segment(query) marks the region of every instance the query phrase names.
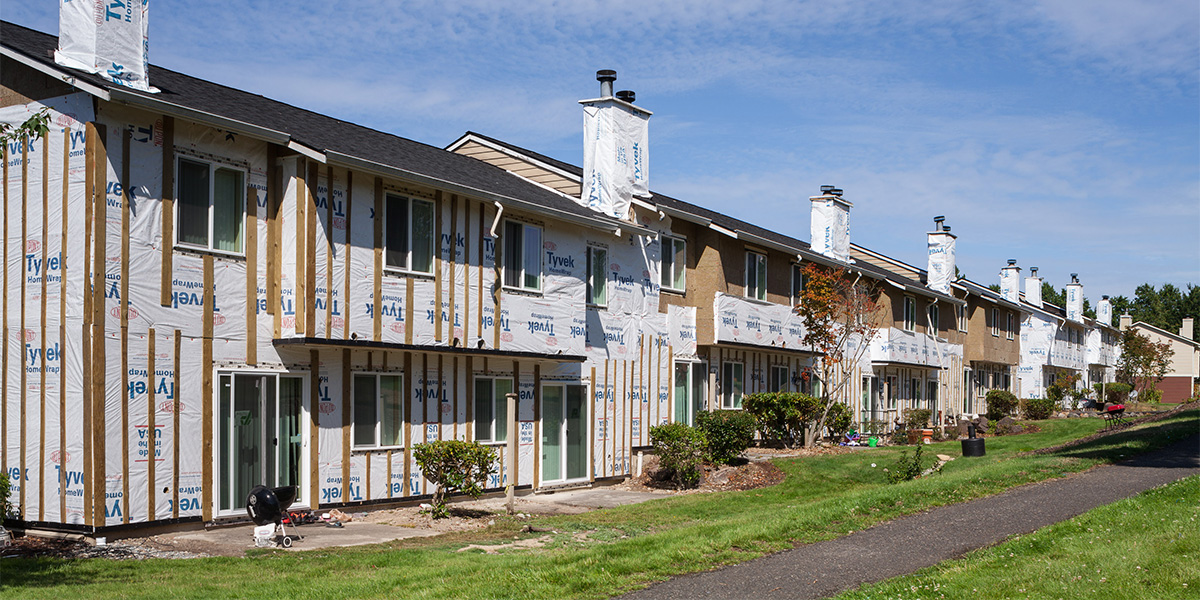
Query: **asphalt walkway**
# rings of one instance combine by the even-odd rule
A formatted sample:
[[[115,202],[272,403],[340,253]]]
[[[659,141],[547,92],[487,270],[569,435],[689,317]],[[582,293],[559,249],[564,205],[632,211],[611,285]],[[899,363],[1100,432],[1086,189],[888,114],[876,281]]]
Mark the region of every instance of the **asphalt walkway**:
[[[1067,477],[1018,487],[995,496],[942,507],[888,522],[841,538],[807,545],[722,569],[678,577],[622,597],[630,599],[776,599],[803,599],[822,598],[869,583],[907,574],[1000,542],[1013,535],[1025,534],[1172,481],[1200,473],[1200,436],[1193,436],[1170,447],[1117,464],[1104,466]]]

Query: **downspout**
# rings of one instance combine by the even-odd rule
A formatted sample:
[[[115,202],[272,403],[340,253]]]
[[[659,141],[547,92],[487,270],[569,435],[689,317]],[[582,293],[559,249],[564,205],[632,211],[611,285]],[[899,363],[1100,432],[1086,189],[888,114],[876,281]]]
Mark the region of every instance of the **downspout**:
[[[494,204],[497,208],[497,212],[494,219],[491,227],[490,232],[491,237],[496,238],[498,237],[496,230],[500,221],[502,214],[504,210],[504,206],[498,201],[494,201]]]
[[[941,351],[940,342],[936,335],[936,327],[931,320],[928,309],[926,312],[927,324],[927,334],[933,341],[938,359],[940,369],[943,373],[948,371],[948,367],[945,363],[944,357]],[[941,404],[943,394],[939,393],[939,397],[936,403]],[[937,415],[935,405],[933,417]],[[934,425],[941,427],[940,421]],[[935,332],[934,334],[928,333],[931,329]],[[939,374],[939,384],[941,379]],[[937,301],[935,300],[935,306]]]

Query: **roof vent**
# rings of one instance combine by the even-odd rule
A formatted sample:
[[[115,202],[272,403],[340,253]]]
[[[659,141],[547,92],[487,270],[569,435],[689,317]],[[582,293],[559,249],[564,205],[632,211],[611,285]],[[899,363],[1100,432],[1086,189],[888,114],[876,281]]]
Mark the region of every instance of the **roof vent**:
[[[835,186],[831,185],[824,185],[820,186],[821,195],[827,195],[835,189]]]
[[[616,92],[616,97],[621,100],[630,103],[634,103],[636,96],[634,91],[628,90],[624,90]]]
[[[1072,273],[1070,274],[1071,278],[1071,283],[1079,283],[1078,277],[1078,273]]]
[[[1030,267],[1030,270],[1031,276],[1036,276],[1039,268],[1035,266],[1034,267]]]
[[[601,98],[608,98],[613,96],[613,83],[616,79],[616,71],[614,70],[605,69],[597,71],[596,78],[601,84]]]
[[[830,194],[835,196],[840,197],[843,195],[843,190],[838,188],[833,189],[829,191]]]
[[[945,216],[940,215],[934,217],[935,227],[935,231],[943,230],[945,218]]]
[[[1016,265],[1017,261],[1016,259],[1008,259],[1007,262],[1008,265],[1013,266],[1011,265]]]

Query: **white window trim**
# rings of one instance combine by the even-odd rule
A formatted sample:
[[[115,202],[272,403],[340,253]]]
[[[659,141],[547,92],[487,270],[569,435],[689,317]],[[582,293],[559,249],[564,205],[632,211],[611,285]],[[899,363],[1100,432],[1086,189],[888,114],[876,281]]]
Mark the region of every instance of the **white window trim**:
[[[383,409],[382,387],[380,383],[380,377],[397,377],[399,380],[400,404],[397,408],[403,414],[404,404],[407,400],[408,394],[405,385],[405,379],[403,373],[393,372],[352,372],[351,377],[351,411],[350,420],[351,424],[350,437],[352,450],[379,450],[400,449],[404,448],[410,433],[407,431],[402,417],[400,429],[401,443],[397,445],[384,445],[380,443]],[[374,443],[370,445],[359,445],[354,442],[358,424],[354,414],[354,387],[356,378],[361,376],[372,376],[375,380],[375,396],[376,406],[375,410]]]
[[[436,222],[436,204],[432,201],[394,192],[385,192],[384,203],[384,226],[385,232],[381,241],[383,245],[383,268],[385,272],[398,273],[409,275],[427,276],[434,277],[437,266],[437,256],[439,251],[436,231],[431,231],[431,254],[433,260],[429,271],[414,270],[412,266],[413,246],[413,207],[415,203],[420,202],[429,206]],[[387,209],[389,196],[406,199],[408,203],[408,213],[406,217],[408,247],[404,249],[405,266],[387,265],[387,239],[386,230],[389,224]]]
[[[245,257],[247,235],[245,221],[249,199],[246,189],[248,185],[248,170],[241,166],[179,154],[175,157],[175,200],[172,204],[174,209],[174,244],[175,248],[235,257]],[[180,191],[179,163],[184,160],[209,166],[208,217],[208,246],[180,241],[179,212],[181,208]],[[215,171],[219,169],[226,169],[242,173],[242,208],[240,219],[242,230],[241,251],[232,251],[213,248],[214,234]]]
[[[491,382],[492,392],[492,414],[491,429],[488,433],[488,437],[484,438],[480,436],[478,428],[475,424],[475,418],[471,419],[474,441],[487,445],[492,444],[506,444],[509,435],[513,435],[515,433],[507,430],[505,440],[495,440],[495,430],[498,419],[507,419],[507,409],[504,415],[497,415],[497,396],[495,386],[496,381],[508,381],[513,392],[517,392],[516,381],[512,376],[476,376],[471,378],[471,389],[473,393],[478,380],[487,380]],[[476,402],[479,400],[473,397],[472,402]]]
[[[932,301],[926,308],[927,318],[927,325],[931,330],[928,334],[935,336],[940,329],[940,308],[936,301]]]
[[[753,256],[762,259],[755,262],[762,267],[763,279],[762,297],[760,298],[757,294],[753,294],[750,282],[750,272],[748,268],[744,268],[744,296],[751,299],[762,301],[766,301],[767,295],[767,279],[766,275],[767,265],[767,256],[763,253],[752,250],[747,250],[744,265],[748,267],[750,257]],[[757,293],[757,280],[753,291]]]
[[[998,308],[992,308],[990,313],[991,317],[990,332],[993,337],[999,337],[999,316],[1000,312]]]
[[[609,269],[607,256],[608,250],[606,246],[595,244],[589,244],[586,249],[585,260],[585,267],[587,267],[585,275],[585,302],[587,306],[598,308],[607,308],[610,288],[609,283]],[[595,272],[594,268],[590,268],[593,261],[593,252],[600,252],[604,253],[604,263],[603,268],[604,278],[602,283],[604,287],[604,297],[605,299],[603,303],[593,303],[592,299],[593,297],[592,289],[594,285],[593,276]]]
[[[969,323],[967,307],[964,305],[956,306],[957,327],[959,331],[964,333],[968,333],[968,323]]]
[[[796,296],[796,291],[797,287],[796,282],[797,277],[801,279],[800,290],[802,294],[805,287],[806,287],[803,282],[804,275],[803,271],[805,266],[800,263],[792,263],[792,285],[791,290],[792,292],[791,303],[793,307],[799,305],[801,302],[801,297]]]
[[[771,365],[770,372],[770,378],[769,383],[773,385],[776,380],[776,373],[781,370],[784,372],[783,385],[779,391],[783,392],[787,392],[791,390],[791,370],[789,365]]]
[[[662,252],[662,256],[666,256],[668,243],[671,246],[670,250],[672,258],[672,276],[667,278],[671,282],[671,286],[662,284],[663,274],[665,273],[660,273],[660,290],[678,293],[686,293],[687,277],[686,261],[687,251],[686,249],[687,241],[685,237],[665,234],[660,234],[660,252]],[[684,250],[685,264],[681,266],[676,264],[674,260],[674,242],[681,242],[684,246]],[[674,276],[682,267],[683,283],[683,288],[674,287]],[[660,257],[660,270],[663,263]]]
[[[1014,315],[1010,310],[1006,314],[1006,340],[1013,340],[1015,336],[1014,329],[1015,331],[1015,320]]]
[[[522,227],[522,237],[526,232],[526,228],[533,228],[539,230],[539,239],[541,243],[538,250],[538,284],[536,288],[524,287],[525,274],[524,269],[525,260],[524,251],[524,242],[521,246],[522,255],[520,260],[521,270],[518,278],[522,284],[515,286],[507,284],[507,265],[510,258],[505,251],[501,257],[501,277],[502,289],[527,293],[542,294],[544,287],[545,277],[544,260],[542,246],[545,242],[544,227],[523,221],[506,218],[503,231],[504,235],[508,235],[508,224],[516,224]],[[501,237],[501,244],[505,243]]]

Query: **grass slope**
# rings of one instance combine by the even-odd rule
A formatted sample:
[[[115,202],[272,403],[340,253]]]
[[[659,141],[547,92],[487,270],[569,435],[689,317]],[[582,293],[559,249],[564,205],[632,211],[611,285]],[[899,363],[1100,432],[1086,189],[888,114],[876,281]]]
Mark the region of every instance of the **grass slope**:
[[[300,552],[256,552],[248,559],[215,558],[181,561],[157,560],[118,562],[97,560],[9,559],[0,562],[0,596],[38,598],[88,597],[219,598],[603,598],[673,576],[740,562],[799,544],[833,538],[890,519],[942,505],[993,494],[1017,485],[1054,478],[1166,445],[1198,430],[1200,411],[1191,410],[1164,421],[1088,442],[1056,454],[1036,456],[1019,454],[1090,435],[1103,424],[1096,418],[1046,421],[1038,433],[988,439],[987,457],[951,461],[939,475],[896,485],[887,484],[883,469],[897,460],[901,449],[883,448],[836,455],[776,461],[788,476],[780,486],[749,491],[683,496],[576,516],[538,518],[533,525],[556,530],[558,534],[520,534],[522,523],[503,518],[486,531],[455,534],[374,546]],[[484,554],[478,551],[455,552],[467,544],[495,543],[548,535],[550,541],[544,549]],[[960,454],[957,441],[931,445],[931,453]]]
[[[913,574],[870,585],[838,596],[838,600],[892,600],[940,598],[1005,599],[1064,598],[1083,600],[1193,599],[1200,597],[1200,514],[1200,475],[1157,488],[990,548],[972,552],[962,559],[948,561]]]

